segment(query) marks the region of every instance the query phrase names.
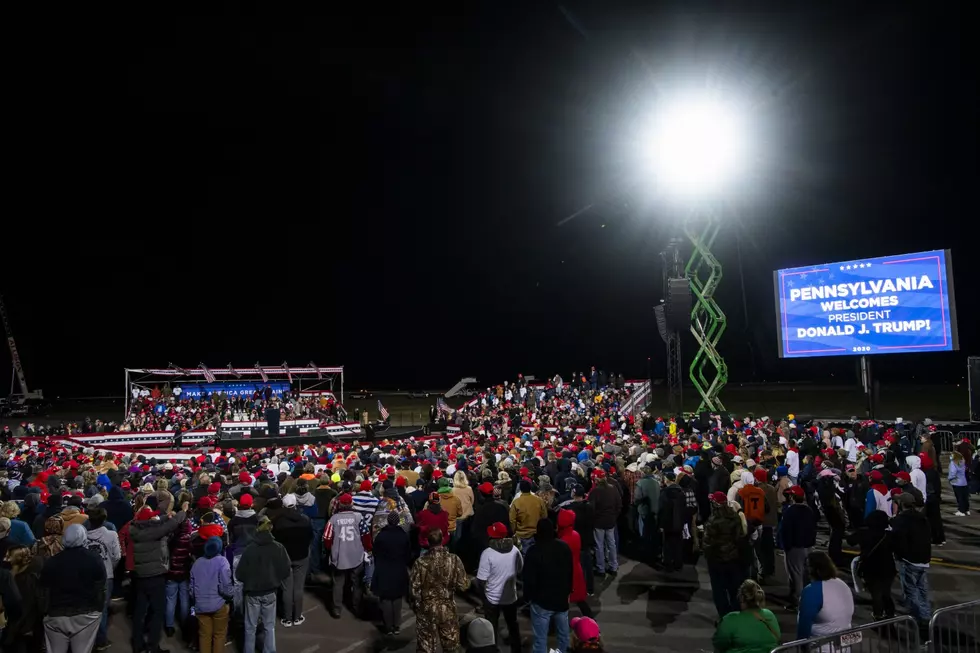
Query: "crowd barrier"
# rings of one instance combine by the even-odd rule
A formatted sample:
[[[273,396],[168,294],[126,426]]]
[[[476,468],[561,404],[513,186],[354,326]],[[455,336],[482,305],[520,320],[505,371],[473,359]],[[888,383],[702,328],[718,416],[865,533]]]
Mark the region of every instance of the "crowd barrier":
[[[975,447],[980,447],[980,431],[960,431],[955,434],[951,431],[942,431],[936,430],[933,434],[932,438],[935,445],[940,452],[951,452],[955,444],[959,442],[965,437],[969,439]]]
[[[771,653],[919,653],[920,649],[919,627],[911,616],[901,616],[864,625],[835,633],[830,635],[791,642],[773,649]]]
[[[933,653],[974,653],[980,650],[980,599],[969,602],[942,608],[935,612],[929,624],[929,650]]]

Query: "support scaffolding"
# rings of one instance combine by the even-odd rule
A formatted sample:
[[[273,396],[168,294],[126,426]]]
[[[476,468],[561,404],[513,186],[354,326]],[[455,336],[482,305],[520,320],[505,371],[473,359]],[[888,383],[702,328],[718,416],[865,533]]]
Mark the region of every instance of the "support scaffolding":
[[[720,412],[726,410],[719,396],[728,379],[727,366],[716,347],[727,326],[726,318],[713,296],[722,278],[722,266],[710,251],[721,227],[719,216],[711,210],[691,216],[685,221],[684,230],[693,247],[692,254],[685,269],[695,301],[691,314],[691,332],[700,346],[690,365],[690,378],[702,398],[698,411]]]

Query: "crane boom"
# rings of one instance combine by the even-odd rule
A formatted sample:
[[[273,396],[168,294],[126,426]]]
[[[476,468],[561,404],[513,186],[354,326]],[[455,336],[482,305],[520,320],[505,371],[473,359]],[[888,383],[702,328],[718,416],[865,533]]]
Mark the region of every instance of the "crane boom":
[[[31,396],[27,384],[26,379],[13,335],[12,330],[2,296],[0,296],[0,319],[2,319],[8,346],[10,350],[13,367],[17,376],[21,391],[25,399]]]

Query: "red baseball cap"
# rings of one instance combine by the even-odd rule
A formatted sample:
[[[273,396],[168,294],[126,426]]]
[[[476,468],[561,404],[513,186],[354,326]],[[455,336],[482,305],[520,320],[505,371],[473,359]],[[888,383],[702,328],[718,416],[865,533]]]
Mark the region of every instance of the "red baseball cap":
[[[895,472],[894,477],[898,480],[902,480],[907,482],[911,482],[911,478],[909,473],[904,471],[900,471],[896,473]]]
[[[493,484],[489,482],[485,482],[478,486],[478,490],[483,494],[488,495],[493,494],[494,488]]]
[[[252,495],[248,494],[241,494],[239,500],[239,506],[243,508],[251,508],[253,505],[253,499]]]
[[[359,487],[359,491],[371,491],[372,487],[372,483],[368,480],[364,480],[360,483]]]
[[[508,533],[507,527],[502,522],[497,522],[487,527],[487,535],[493,539],[499,539],[507,537]]]
[[[725,493],[718,491],[710,494],[709,497],[710,500],[716,503],[722,504],[727,503],[727,496]]]
[[[406,477],[400,475],[395,478],[394,483],[395,487],[406,487],[407,483]]]
[[[792,486],[785,491],[786,494],[790,494],[794,496],[801,497],[805,495],[803,488],[800,486]]]

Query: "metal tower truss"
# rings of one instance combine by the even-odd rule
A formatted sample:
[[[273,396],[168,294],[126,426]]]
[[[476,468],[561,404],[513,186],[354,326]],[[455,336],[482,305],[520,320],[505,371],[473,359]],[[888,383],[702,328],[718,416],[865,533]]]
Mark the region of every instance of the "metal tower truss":
[[[709,211],[693,215],[684,222],[684,230],[693,247],[692,254],[685,269],[695,301],[691,314],[691,332],[698,343],[699,348],[690,365],[690,378],[702,398],[698,411],[720,412],[725,410],[719,396],[728,379],[727,366],[716,347],[726,328],[726,318],[713,296],[722,278],[722,266],[710,251],[721,227],[719,216]]]

